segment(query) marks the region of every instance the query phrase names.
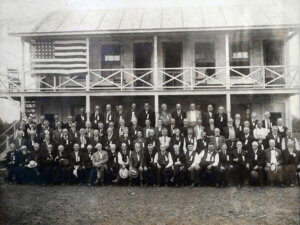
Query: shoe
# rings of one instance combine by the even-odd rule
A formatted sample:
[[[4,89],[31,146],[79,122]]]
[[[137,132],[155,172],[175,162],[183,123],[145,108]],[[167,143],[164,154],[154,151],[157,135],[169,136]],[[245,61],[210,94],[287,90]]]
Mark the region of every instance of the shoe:
[[[179,185],[177,184],[175,184],[175,187],[179,187]]]
[[[90,184],[89,182],[88,187],[92,187],[91,182]]]
[[[195,183],[192,183],[191,187],[195,187]]]
[[[294,187],[295,186],[292,182],[290,185],[290,187]]]
[[[281,188],[285,187],[283,183],[280,183],[280,187],[283,187]]]
[[[114,183],[117,183],[118,182],[118,178],[115,179],[111,181]]]

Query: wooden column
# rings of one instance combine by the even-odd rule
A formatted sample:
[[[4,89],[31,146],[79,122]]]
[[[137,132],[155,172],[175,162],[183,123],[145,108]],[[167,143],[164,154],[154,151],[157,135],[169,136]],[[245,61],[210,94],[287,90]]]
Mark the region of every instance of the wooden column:
[[[21,118],[22,120],[26,118],[26,113],[25,100],[25,96],[23,95],[21,95],[20,102],[21,107],[20,108],[21,114]]]
[[[226,74],[226,89],[230,89],[230,52],[229,39],[229,35],[227,34],[225,34],[225,58]]]
[[[158,44],[157,35],[155,35],[153,41],[153,66],[154,70],[153,75],[153,79],[154,89],[157,90],[158,88],[159,83],[158,80]]]
[[[89,68],[90,60],[90,53],[89,49],[90,43],[90,38],[86,38],[86,55],[87,53],[86,58],[87,71],[86,80],[86,91],[89,91],[90,89],[90,78],[91,80]]]
[[[226,108],[228,119],[231,118],[231,97],[230,93],[226,93]]]
[[[25,90],[25,48],[24,50],[25,46],[24,48],[25,43],[23,38],[21,38],[21,49],[22,53],[20,54],[22,54],[21,59],[22,60],[21,65],[21,91],[24,92]]]
[[[155,116],[155,123],[156,125],[159,115],[159,97],[157,93],[154,95],[154,104],[155,108],[154,106]]]
[[[90,96],[88,93],[86,96],[86,109],[87,121],[90,121],[90,108],[91,110],[90,103]]]

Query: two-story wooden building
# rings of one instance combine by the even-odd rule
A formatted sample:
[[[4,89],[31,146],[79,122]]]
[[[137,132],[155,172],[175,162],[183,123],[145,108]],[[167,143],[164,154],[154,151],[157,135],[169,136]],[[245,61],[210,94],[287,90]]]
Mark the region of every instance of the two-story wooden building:
[[[32,113],[38,117],[44,113],[50,120],[57,113],[64,121],[70,114],[77,114],[80,107],[84,106],[88,115],[96,104],[103,107],[107,103],[128,106],[134,101],[140,106],[146,101],[150,102],[158,114],[161,102],[167,102],[170,111],[174,109],[176,103],[180,102],[185,109],[194,101],[203,111],[209,103],[215,106],[224,105],[228,114],[256,111],[260,119],[265,111],[270,111],[272,118],[282,117],[291,128],[290,96],[300,93],[299,64],[300,21],[299,8],[283,8],[275,5],[270,7],[252,6],[242,8],[238,6],[214,6],[186,8],[115,9],[83,11],[62,11],[50,13],[31,30],[23,33],[12,33],[12,35],[21,37],[23,48],[30,45],[30,70],[1,73],[2,88],[6,88],[0,95],[4,97],[21,100],[21,113]],[[290,44],[294,39],[298,45]],[[290,55],[297,55],[296,59]]]

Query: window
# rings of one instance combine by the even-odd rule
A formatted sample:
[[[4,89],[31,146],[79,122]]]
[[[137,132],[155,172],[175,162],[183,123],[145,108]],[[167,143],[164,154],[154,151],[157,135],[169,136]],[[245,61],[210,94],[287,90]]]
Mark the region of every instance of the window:
[[[195,63],[196,67],[214,67],[215,65],[215,48],[214,43],[208,42],[198,42],[200,43],[195,43]],[[206,75],[212,75],[215,73],[215,69],[205,69],[205,71],[204,71]]]
[[[233,68],[239,72],[244,74],[247,75],[249,74],[249,68],[239,68],[237,67],[248,66],[250,65],[250,53],[249,42],[244,42],[238,41],[240,42],[233,42],[231,43],[230,62],[230,66],[233,66],[238,68]],[[231,71],[231,76],[242,76],[237,73],[232,71]]]
[[[108,44],[106,45],[102,45],[101,48],[101,67],[104,69],[111,69],[118,68],[120,67],[121,55],[121,46],[118,44]]]

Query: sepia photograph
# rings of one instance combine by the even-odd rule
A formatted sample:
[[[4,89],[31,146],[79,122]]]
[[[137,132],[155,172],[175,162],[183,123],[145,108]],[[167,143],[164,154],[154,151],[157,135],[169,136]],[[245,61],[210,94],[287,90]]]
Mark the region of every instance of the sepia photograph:
[[[300,225],[300,0],[45,0],[0,0],[0,224],[7,225],[57,225],[174,225]]]

